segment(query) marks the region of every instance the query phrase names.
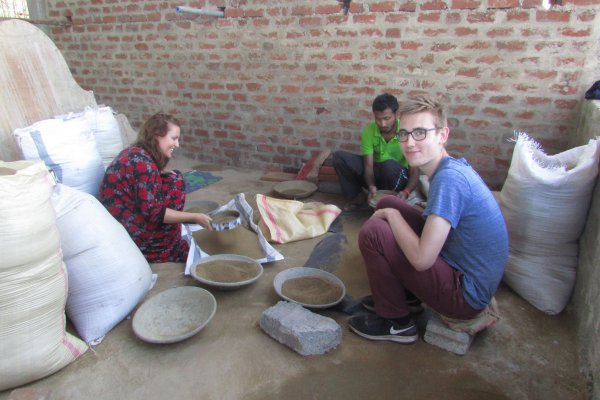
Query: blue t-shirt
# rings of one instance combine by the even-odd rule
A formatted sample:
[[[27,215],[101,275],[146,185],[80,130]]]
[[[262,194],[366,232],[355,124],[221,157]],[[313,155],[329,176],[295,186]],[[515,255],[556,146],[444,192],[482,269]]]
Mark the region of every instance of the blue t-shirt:
[[[450,222],[451,229],[440,255],[449,265],[463,273],[463,283],[465,300],[475,309],[482,309],[486,307],[501,281],[508,258],[508,235],[504,219],[493,195],[481,178],[465,159],[455,159],[447,156],[442,161],[430,179],[430,187],[424,216],[435,214]]]

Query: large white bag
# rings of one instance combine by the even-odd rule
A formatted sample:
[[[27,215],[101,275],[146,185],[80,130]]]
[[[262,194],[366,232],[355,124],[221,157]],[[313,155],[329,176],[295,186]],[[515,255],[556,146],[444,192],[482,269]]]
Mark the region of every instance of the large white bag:
[[[523,133],[516,136],[516,143],[507,178],[499,196],[499,203],[506,221],[510,240],[509,260],[503,279],[511,288],[537,308],[548,314],[556,314],[562,311],[568,302],[575,283],[578,258],[578,240],[584,228],[598,169],[600,143],[599,139],[591,139],[587,145],[574,148],[553,156],[548,156],[541,150],[540,145]]]
[[[51,198],[55,209],[62,250],[69,277],[69,293],[66,306],[66,312],[81,337],[89,344],[98,344],[109,331],[126,317],[146,294],[151,285],[152,273],[149,265],[141,252],[122,225],[112,217],[100,202],[92,196],[58,183]]]
[[[25,384],[56,372],[70,363],[86,351],[87,347],[82,341],[66,332],[65,304],[67,296],[67,276],[60,249],[58,232],[55,222],[55,216],[50,200],[53,182],[43,162],[20,161],[8,163],[0,161],[0,253],[2,258],[0,271],[0,391]]]
[[[61,120],[65,123],[81,123],[85,128],[93,133],[95,140],[97,149],[105,169],[124,147],[119,125],[115,114],[111,108],[107,106],[99,107],[86,107],[82,112],[76,113],[71,113],[54,117]]]
[[[57,118],[40,121],[26,128],[17,129],[13,132],[24,159],[29,160],[42,160],[54,174],[58,182],[93,195],[97,194],[105,169],[98,151],[94,134],[90,128],[86,117],[68,119]]]

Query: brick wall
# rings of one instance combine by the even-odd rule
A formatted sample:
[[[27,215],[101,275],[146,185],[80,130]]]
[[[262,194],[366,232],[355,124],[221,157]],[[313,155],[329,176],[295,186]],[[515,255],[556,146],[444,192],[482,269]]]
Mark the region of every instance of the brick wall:
[[[324,148],[358,150],[359,131],[371,118],[370,105],[375,95],[387,91],[400,97],[423,92],[435,93],[448,100],[452,129],[449,151],[454,155],[466,157],[494,189],[503,183],[514,146],[506,141],[515,130],[527,131],[550,153],[564,150],[577,121],[576,110],[584,92],[598,76],[598,0],[567,0],[549,10],[542,9],[542,0],[351,1],[348,15],[341,13],[341,3],[335,0],[236,0],[208,1],[72,0],[48,0],[50,18],[62,20],[70,14],[74,26],[54,26],[51,35],[81,86],[95,92],[97,100],[127,115],[134,127],[139,127],[145,118],[157,110],[173,112],[184,120],[182,152],[199,160],[262,170],[293,170]],[[176,13],[176,5],[212,8],[225,5],[225,19]]]

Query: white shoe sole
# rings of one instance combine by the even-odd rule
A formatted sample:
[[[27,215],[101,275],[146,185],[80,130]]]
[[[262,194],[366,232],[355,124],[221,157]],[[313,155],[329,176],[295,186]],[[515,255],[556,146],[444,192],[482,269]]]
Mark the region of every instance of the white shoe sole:
[[[350,325],[350,329],[355,333],[360,336],[367,339],[377,341],[391,341],[397,343],[406,344],[410,344],[415,343],[418,339],[418,334],[413,335],[409,336],[385,335],[372,336],[359,331]]]

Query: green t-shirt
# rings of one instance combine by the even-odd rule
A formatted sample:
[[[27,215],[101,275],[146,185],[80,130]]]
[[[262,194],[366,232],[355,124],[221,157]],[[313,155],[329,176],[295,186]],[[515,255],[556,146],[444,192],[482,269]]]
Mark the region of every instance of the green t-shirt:
[[[376,164],[390,159],[398,162],[407,169],[408,167],[408,163],[401,148],[397,134],[387,143],[380,132],[379,128],[375,122],[371,122],[363,129],[361,139],[361,147],[362,155],[373,155],[373,159]],[[400,124],[398,119],[396,125],[397,132],[398,132]]]

